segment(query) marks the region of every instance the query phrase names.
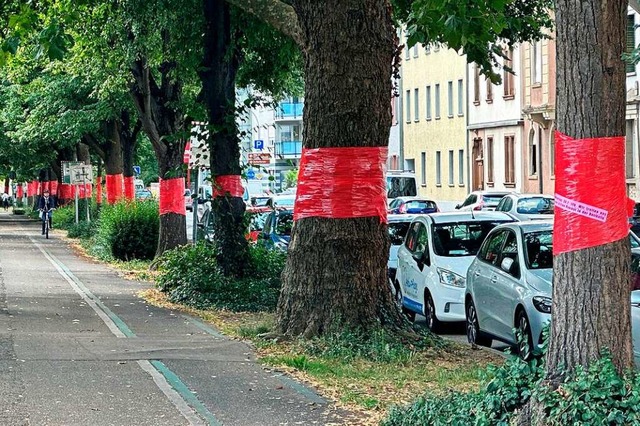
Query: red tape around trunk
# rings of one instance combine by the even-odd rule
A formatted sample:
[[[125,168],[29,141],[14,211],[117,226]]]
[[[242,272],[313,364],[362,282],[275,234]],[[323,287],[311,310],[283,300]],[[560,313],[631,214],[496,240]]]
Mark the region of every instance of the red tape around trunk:
[[[125,176],[124,179],[124,195],[125,199],[129,200],[133,200],[135,197],[134,181],[134,177],[132,176]]]
[[[186,215],[186,210],[184,194],[185,192],[185,178],[174,178],[172,179],[160,179],[159,192],[160,192],[159,207],[159,212],[161,216],[169,213],[174,213],[182,215]]]
[[[59,185],[58,190],[58,198],[62,200],[68,200],[73,198],[74,196],[72,185],[66,184],[64,183]]]
[[[99,175],[96,179],[96,200],[97,204],[102,204],[102,183],[101,181],[102,177],[100,176]]]
[[[294,213],[294,220],[310,217],[344,218],[379,217],[381,222],[387,222],[386,186],[384,181],[387,147],[350,147],[348,148],[327,148],[303,149],[300,166]]]
[[[606,244],[627,237],[629,230],[628,220],[631,203],[626,194],[625,159],[625,136],[582,139],[576,140],[556,130],[555,135],[555,199],[553,251],[556,254],[579,250]]]
[[[241,182],[241,175],[221,175],[215,177],[215,184],[213,190],[213,197],[224,197],[228,192],[231,197],[242,197],[244,193],[244,189]]]
[[[27,185],[27,196],[30,197],[37,195],[38,189],[37,191],[37,186],[38,182],[34,180],[34,181],[29,182]]]
[[[49,183],[51,195],[56,196],[57,196],[58,192],[59,182],[56,180],[52,181],[49,182],[51,183]]]
[[[123,195],[123,174],[107,174],[106,177],[106,182],[107,204],[115,204]]]
[[[17,187],[17,191],[16,196],[18,199],[22,199],[23,197],[23,188],[22,184],[18,184]]]

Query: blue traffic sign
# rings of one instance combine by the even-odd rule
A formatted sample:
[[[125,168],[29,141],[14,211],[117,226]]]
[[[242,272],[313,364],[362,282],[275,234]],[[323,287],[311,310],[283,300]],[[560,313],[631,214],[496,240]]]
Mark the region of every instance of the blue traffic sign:
[[[249,169],[246,174],[248,179],[255,179],[256,175],[255,171],[253,169]]]
[[[141,171],[141,170],[140,166],[135,166],[134,164],[133,169],[133,170],[136,175],[140,175]]]
[[[254,140],[254,148],[259,150],[263,150],[264,148],[264,141],[262,140]]]

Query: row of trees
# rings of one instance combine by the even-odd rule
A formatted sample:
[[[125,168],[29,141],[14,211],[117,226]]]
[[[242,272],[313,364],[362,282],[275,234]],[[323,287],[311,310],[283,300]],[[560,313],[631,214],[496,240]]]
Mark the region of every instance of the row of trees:
[[[409,43],[443,43],[466,54],[469,61],[478,63],[487,76],[498,82],[494,67],[503,47],[550,35],[552,2],[548,0],[457,0],[445,2],[437,0],[257,0],[85,1],[71,9],[66,1],[41,2],[42,10],[20,9],[17,2],[4,6],[13,17],[2,36],[6,74],[1,97],[3,116],[0,144],[20,146],[11,156],[68,143],[88,142],[87,135],[110,144],[122,133],[124,111],[137,119],[156,153],[161,179],[181,178],[181,155],[190,117],[210,123],[211,169],[215,177],[240,174],[234,88],[248,84],[277,93],[290,90],[296,71],[290,61],[302,54],[305,92],[304,135],[305,148],[386,147],[391,122],[390,101],[392,74],[398,70],[400,45],[394,24],[405,25]],[[347,326],[366,328],[381,325],[399,330],[406,326],[393,303],[386,281],[387,234],[378,216],[344,219],[309,217],[297,221],[293,231],[277,316],[277,331],[287,335],[313,336],[324,333],[340,320]],[[575,138],[624,135],[624,64],[621,58],[625,40],[626,2],[598,0],[556,1],[558,45],[558,130]],[[632,365],[628,289],[628,243],[624,238],[613,243],[558,255],[555,262],[554,313],[548,368],[552,384],[558,384],[563,368],[586,364],[598,356],[603,347],[609,347],[620,370]],[[216,233],[221,242],[221,263],[229,273],[241,275],[246,254],[240,219],[245,209],[239,197],[219,196],[214,203],[217,214]],[[32,129],[46,124],[31,102],[47,93],[52,97],[40,108],[52,108],[70,124],[57,132],[37,130],[41,138],[34,138],[20,123],[33,119]],[[158,252],[184,241],[184,219],[163,214]],[[55,109],[55,101],[68,98],[83,107]],[[50,57],[64,56],[64,62],[43,62],[44,52]],[[35,38],[26,36],[33,26],[39,28]],[[11,108],[16,112],[7,120],[4,113]],[[56,89],[66,96],[53,95]]]

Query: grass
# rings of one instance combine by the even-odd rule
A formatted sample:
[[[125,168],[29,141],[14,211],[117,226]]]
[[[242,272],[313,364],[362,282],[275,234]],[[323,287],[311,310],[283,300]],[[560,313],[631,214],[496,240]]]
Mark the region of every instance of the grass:
[[[273,329],[275,314],[259,313],[237,313],[225,311],[199,310],[184,307],[168,302],[163,293],[155,289],[144,291],[139,295],[152,304],[172,309],[182,310],[212,324],[228,337],[247,340],[253,344],[260,362],[274,369],[284,371],[301,381],[312,385],[325,397],[335,401],[338,405],[359,413],[367,419],[363,424],[378,424],[392,405],[409,403],[424,392],[429,392],[435,395],[442,394],[452,390],[463,391],[478,389],[487,364],[500,364],[504,359],[486,350],[473,350],[466,345],[448,344],[444,348],[394,354],[384,362],[372,360],[362,356],[354,358],[347,348],[336,348],[336,342],[319,342],[312,344],[302,341],[275,341],[266,339],[261,336]]]

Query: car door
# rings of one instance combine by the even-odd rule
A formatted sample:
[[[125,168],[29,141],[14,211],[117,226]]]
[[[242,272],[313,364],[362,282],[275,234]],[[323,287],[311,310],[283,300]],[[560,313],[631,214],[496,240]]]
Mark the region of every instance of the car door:
[[[521,268],[519,252],[520,247],[516,233],[512,230],[507,230],[506,237],[498,261],[494,266],[495,275],[491,277],[488,292],[488,296],[494,301],[491,305],[490,314],[492,317],[490,320],[491,324],[495,324],[495,333],[498,337],[509,340],[515,343],[515,337],[513,333],[514,323],[515,308],[520,299],[523,288],[520,282],[521,272]],[[502,268],[504,259],[511,259],[513,263],[507,272]]]
[[[418,313],[422,314],[423,308],[424,281],[423,276],[430,261],[425,261],[425,253],[429,254],[428,237],[428,233],[426,225],[423,221],[418,220],[412,223],[410,233],[407,237],[406,244],[398,253],[399,269],[402,264],[401,281],[401,286],[403,294],[403,305],[407,308]]]
[[[493,319],[494,315],[493,310],[493,286],[497,278],[495,266],[500,256],[501,250],[507,235],[507,231],[502,229],[490,233],[485,240],[478,255],[478,260],[473,271],[470,271],[470,277],[473,281],[473,296],[477,312],[479,325],[482,330],[487,332],[494,333],[497,327]]]

